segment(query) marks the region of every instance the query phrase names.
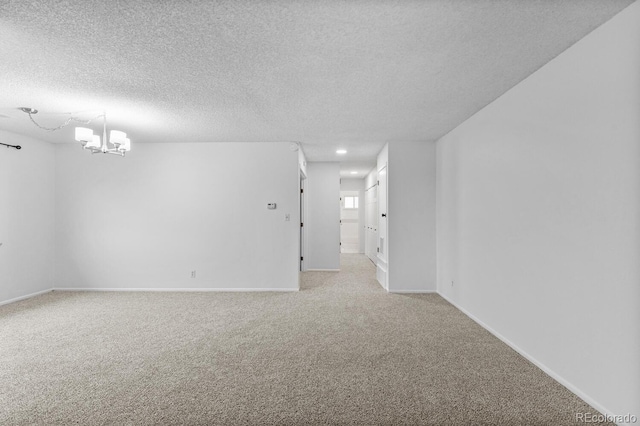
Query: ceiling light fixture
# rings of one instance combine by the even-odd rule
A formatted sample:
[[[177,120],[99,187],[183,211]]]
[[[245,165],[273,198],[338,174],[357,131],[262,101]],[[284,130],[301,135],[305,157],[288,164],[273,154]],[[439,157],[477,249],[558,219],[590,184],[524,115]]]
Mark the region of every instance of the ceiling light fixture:
[[[108,139],[107,137],[106,113],[102,114],[103,120],[103,130],[102,141],[99,135],[95,135],[92,129],[81,127],[75,127],[75,140],[81,143],[84,149],[90,150],[93,154],[97,153],[112,154],[124,156],[126,152],[130,151],[130,139],[126,137],[126,133],[116,130],[111,130]],[[108,144],[113,145],[110,148]]]
[[[359,173],[356,171],[352,171],[349,173],[353,175]]]
[[[131,149],[131,142],[124,132],[116,130],[111,130],[109,134],[109,138],[107,138],[107,127],[106,112],[87,120],[82,120],[72,115],[61,125],[57,127],[50,128],[42,126],[34,120],[33,115],[37,114],[38,110],[31,108],[23,107],[19,109],[28,114],[32,122],[39,128],[48,131],[54,131],[59,130],[69,125],[72,121],[87,124],[91,123],[94,119],[103,118],[102,137],[94,134],[92,129],[83,127],[75,127],[75,140],[81,143],[83,148],[90,150],[93,154],[98,153],[119,155],[122,156]]]
[[[335,152],[338,154],[345,154],[348,152],[344,149],[339,149]]]

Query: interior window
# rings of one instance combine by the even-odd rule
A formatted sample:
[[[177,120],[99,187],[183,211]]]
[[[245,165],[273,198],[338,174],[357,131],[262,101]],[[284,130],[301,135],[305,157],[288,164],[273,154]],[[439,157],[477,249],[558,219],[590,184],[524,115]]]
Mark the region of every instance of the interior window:
[[[358,197],[356,196],[348,196],[344,197],[344,208],[347,209],[357,209],[358,207]]]

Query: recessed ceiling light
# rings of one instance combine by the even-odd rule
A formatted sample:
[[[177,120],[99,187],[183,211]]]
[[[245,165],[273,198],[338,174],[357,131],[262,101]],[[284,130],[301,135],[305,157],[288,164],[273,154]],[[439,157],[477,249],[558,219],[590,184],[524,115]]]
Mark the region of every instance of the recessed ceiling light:
[[[338,154],[345,154],[348,152],[344,149],[339,149],[335,152]]]
[[[356,174],[359,172],[355,171],[351,171],[350,174]]]

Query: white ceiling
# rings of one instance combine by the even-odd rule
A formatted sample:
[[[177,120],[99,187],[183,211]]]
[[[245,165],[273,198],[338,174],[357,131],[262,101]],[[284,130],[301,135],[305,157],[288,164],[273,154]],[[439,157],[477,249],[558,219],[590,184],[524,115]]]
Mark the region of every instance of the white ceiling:
[[[49,133],[36,128],[17,107],[26,106],[41,110],[34,118],[46,126],[58,126],[67,116],[61,113],[73,111],[83,119],[106,109],[111,127],[128,132],[133,144],[146,142],[299,141],[309,161],[344,161],[344,173],[357,168],[364,173],[374,164],[377,152],[387,141],[431,141],[439,138],[632,2],[628,0],[502,0],[400,1],[396,0],[258,1],[172,1],[140,0],[128,2],[73,0],[0,1],[0,128],[54,142],[72,141],[72,127]],[[348,154],[340,157],[335,154],[336,148],[347,148]]]

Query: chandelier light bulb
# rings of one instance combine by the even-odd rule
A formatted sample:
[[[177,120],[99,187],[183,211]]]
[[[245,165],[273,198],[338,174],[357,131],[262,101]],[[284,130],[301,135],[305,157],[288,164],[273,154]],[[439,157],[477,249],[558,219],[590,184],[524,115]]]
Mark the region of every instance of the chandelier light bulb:
[[[130,151],[130,146],[131,146],[129,138],[125,138],[124,142],[118,147],[118,150],[122,152],[126,152]]]
[[[101,139],[99,135],[93,135],[92,138],[92,140],[85,145],[88,148],[100,148],[101,144]]]
[[[75,140],[79,142],[85,143],[89,143],[93,141],[93,132],[91,129],[82,127],[76,127],[75,130]]]
[[[126,133],[121,131],[115,130],[111,130],[110,133],[109,142],[113,145],[117,147],[124,144],[127,138],[126,137]]]

